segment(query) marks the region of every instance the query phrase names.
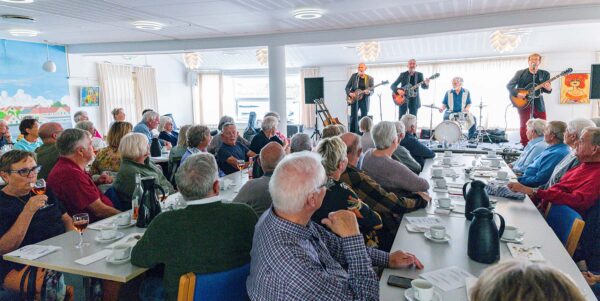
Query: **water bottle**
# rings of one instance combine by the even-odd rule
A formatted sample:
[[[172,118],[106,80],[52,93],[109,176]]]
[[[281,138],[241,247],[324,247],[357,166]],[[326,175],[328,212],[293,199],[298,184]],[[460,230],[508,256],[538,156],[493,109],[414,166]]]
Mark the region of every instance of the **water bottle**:
[[[132,195],[132,219],[133,221],[137,221],[139,210],[140,203],[143,192],[143,191],[141,183],[141,175],[138,173],[136,173],[135,178],[135,187],[134,191]]]
[[[248,172],[248,177],[249,179],[253,179],[253,168],[254,160],[253,162],[254,157],[250,157],[249,159]]]

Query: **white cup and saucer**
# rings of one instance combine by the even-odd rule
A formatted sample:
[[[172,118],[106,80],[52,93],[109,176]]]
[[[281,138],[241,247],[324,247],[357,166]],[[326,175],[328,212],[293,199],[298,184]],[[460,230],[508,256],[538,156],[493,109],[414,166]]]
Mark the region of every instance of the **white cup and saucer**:
[[[431,174],[432,178],[443,178],[444,172],[444,170],[440,168],[434,168],[431,170]]]
[[[487,152],[487,158],[496,158],[497,154],[496,155],[496,151],[491,150]]]
[[[438,198],[437,200],[438,204],[438,208],[442,209],[451,210],[455,208],[455,206],[451,203],[451,199],[449,198]]]
[[[445,151],[444,153],[444,157],[452,157],[452,151]]]
[[[405,290],[405,298],[410,301],[440,301],[441,299],[440,295],[436,291],[435,293],[434,287],[432,283],[426,280],[422,279],[416,279],[411,281],[411,288]]]
[[[435,182],[435,188],[439,189],[443,189],[444,190],[448,188],[446,180],[443,178],[438,178],[440,179],[435,179],[434,184]]]
[[[452,164],[452,157],[447,157],[445,155],[442,159],[443,166],[451,166]]]
[[[495,180],[497,181],[504,182],[505,182],[509,181],[508,174],[508,172],[507,171],[499,170],[497,173]]]
[[[128,262],[130,260],[131,256],[132,247],[126,244],[121,244],[114,246],[111,253],[106,257],[106,261],[113,264],[120,264]]]
[[[501,241],[505,242],[514,243],[519,243],[523,241],[524,237],[524,233],[519,231],[520,230],[516,227],[510,225],[505,227],[503,234],[501,238]]]
[[[424,234],[425,237],[430,240],[439,243],[443,243],[447,242],[452,238],[446,233],[446,229],[444,226],[440,225],[434,225],[429,228],[429,231],[426,231]]]
[[[124,212],[117,215],[115,219],[115,223],[116,223],[118,229],[121,229],[130,227],[134,225],[135,223],[136,222],[132,221],[131,214],[128,210],[128,212]]]
[[[119,232],[117,232],[117,225],[113,223],[112,223],[105,225],[100,228],[100,234],[96,236],[95,241],[99,242],[100,243],[106,243],[114,241],[119,239],[123,237],[125,233]]]

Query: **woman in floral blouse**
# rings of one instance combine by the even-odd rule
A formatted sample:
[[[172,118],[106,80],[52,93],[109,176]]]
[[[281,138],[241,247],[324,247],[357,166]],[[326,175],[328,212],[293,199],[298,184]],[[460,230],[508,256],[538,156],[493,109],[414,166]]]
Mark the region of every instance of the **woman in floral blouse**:
[[[90,170],[91,174],[100,174],[105,171],[118,172],[120,167],[121,157],[118,151],[119,144],[122,137],[131,132],[133,127],[131,123],[127,122],[123,122],[115,121],[111,127],[107,136],[108,147],[102,149],[98,152]]]

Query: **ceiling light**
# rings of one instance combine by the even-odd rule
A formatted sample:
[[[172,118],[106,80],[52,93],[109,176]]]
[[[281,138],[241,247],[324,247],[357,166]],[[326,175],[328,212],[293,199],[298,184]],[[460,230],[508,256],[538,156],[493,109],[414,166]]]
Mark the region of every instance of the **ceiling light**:
[[[256,52],[256,58],[260,65],[263,66],[267,66],[268,64],[268,49],[266,48],[261,48],[263,49],[258,49]]]
[[[196,52],[192,53],[185,53],[183,54],[184,64],[188,70],[194,70],[199,69],[199,68],[203,61],[202,55],[199,53]]]
[[[305,8],[301,9],[298,9],[294,11],[294,17],[298,19],[305,20],[316,19],[322,17],[323,13],[323,11],[319,9],[316,9]]]
[[[55,63],[49,58],[49,48],[48,41],[44,41],[46,42],[47,50],[47,60],[43,65],[42,67],[44,71],[52,73],[56,72],[57,67]]]
[[[13,3],[24,4],[28,3],[32,3],[35,1],[33,0],[0,0],[0,1],[4,2]]]
[[[152,21],[136,21],[131,23],[137,28],[143,30],[161,30],[165,25],[161,23]]]
[[[39,33],[38,31],[26,29],[11,29],[7,32],[11,35],[17,37],[34,37],[38,35]]]
[[[498,30],[494,32],[490,36],[490,44],[494,49],[500,53],[511,52],[515,49],[520,45],[522,41],[522,37],[530,33],[526,30],[513,29],[508,30]]]
[[[380,53],[380,43],[376,41],[372,41],[370,42],[361,42],[358,47],[358,51],[361,57],[361,58],[364,62],[368,62],[376,60],[379,57]]]
[[[35,22],[35,19],[31,17],[23,15],[18,15],[9,14],[5,15],[0,15],[1,19],[0,21],[7,23],[20,24],[30,24]]]

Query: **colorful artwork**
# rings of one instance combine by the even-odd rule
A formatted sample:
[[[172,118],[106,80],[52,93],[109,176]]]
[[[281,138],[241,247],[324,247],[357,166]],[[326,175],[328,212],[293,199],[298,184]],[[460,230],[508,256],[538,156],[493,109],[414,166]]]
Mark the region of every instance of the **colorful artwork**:
[[[0,39],[0,118],[6,121],[10,126],[12,137],[18,137],[18,126],[21,120],[26,117],[36,118],[42,123],[51,121],[60,123],[66,128],[72,127],[69,103],[71,99],[68,86],[66,53],[64,46],[49,46],[49,57],[57,64],[57,70],[54,74],[43,70],[42,66],[46,59],[46,44],[24,42]]]
[[[560,104],[589,104],[590,102],[589,94],[590,78],[590,74],[584,73],[574,73],[564,76],[561,80],[561,85]]]
[[[80,106],[99,106],[99,101],[100,97],[99,91],[100,93],[99,87],[81,87],[80,94]]]

